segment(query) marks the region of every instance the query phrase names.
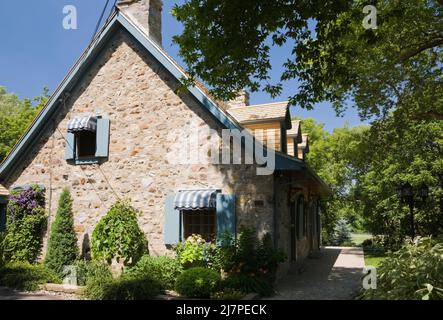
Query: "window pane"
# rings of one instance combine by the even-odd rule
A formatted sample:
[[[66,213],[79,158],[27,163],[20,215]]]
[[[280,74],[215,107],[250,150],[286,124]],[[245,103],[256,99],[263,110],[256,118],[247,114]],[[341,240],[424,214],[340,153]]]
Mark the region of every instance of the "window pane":
[[[78,158],[85,157],[95,157],[96,147],[96,132],[83,131],[75,134],[76,141],[77,145],[77,156]]]
[[[185,239],[194,234],[198,234],[206,241],[212,241],[215,239],[216,229],[216,214],[215,210],[211,209],[202,209],[200,210],[183,210],[182,212],[183,216],[184,234]]]

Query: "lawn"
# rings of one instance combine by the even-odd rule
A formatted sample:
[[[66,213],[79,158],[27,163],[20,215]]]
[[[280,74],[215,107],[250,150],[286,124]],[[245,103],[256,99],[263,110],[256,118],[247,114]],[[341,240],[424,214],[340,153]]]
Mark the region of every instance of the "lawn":
[[[383,248],[381,248],[372,246],[370,247],[365,247],[364,249],[364,253],[365,265],[368,266],[372,266],[377,267],[381,261],[385,259],[386,258],[386,254]],[[357,246],[361,246],[363,241],[367,239],[371,239],[372,235],[368,233],[352,233],[351,236],[351,241],[353,245]]]

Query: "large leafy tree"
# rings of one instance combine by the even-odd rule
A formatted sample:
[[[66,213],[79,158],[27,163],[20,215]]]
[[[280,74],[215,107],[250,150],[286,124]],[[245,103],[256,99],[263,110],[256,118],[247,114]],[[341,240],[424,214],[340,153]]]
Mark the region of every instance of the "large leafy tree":
[[[363,140],[370,130],[368,126],[364,126],[350,127],[346,125],[342,128],[337,128],[331,133],[325,131],[322,124],[317,123],[314,119],[309,118],[307,119],[302,119],[302,131],[310,135],[310,151],[307,157],[307,162],[331,188],[333,192],[333,197],[323,204],[322,225],[323,223],[323,238],[325,242],[329,242],[333,236],[336,223],[342,218],[352,223],[354,229],[360,230],[364,227],[362,219],[363,205],[355,198],[356,182],[359,176],[365,173],[367,163],[369,159],[365,158]]]
[[[180,47],[180,52],[192,77],[199,77],[213,88],[213,92],[218,98],[231,99],[240,89],[247,88],[253,91],[266,90],[272,95],[281,93],[281,81],[298,80],[300,84],[290,99],[291,104],[311,109],[317,101],[332,101],[338,112],[342,111],[347,100],[353,101],[360,111],[362,117],[385,117],[393,110],[400,110],[415,119],[443,119],[442,61],[443,31],[443,0],[385,0],[371,1],[378,10],[378,29],[365,29],[362,22],[366,14],[362,11],[369,1],[357,0],[296,1],[288,0],[269,1],[265,0],[226,1],[222,0],[187,0],[184,4],[175,6],[173,12],[177,19],[184,24],[184,33],[174,38]],[[286,43],[293,43],[293,49],[288,53],[281,79],[275,83],[270,82],[270,50],[272,46],[281,46]]]
[[[42,95],[33,99],[33,101],[28,99],[22,100],[18,98],[15,94],[8,93],[5,88],[0,86],[0,162],[3,160],[31,123],[37,114],[46,103],[48,98],[48,89],[45,88]]]
[[[363,144],[363,158],[368,159],[365,174],[358,177],[356,195],[364,204],[364,213],[369,230],[376,234],[382,234],[387,236],[387,245],[394,246],[399,244],[410,234],[409,213],[409,206],[400,203],[396,195],[396,186],[402,182],[410,182],[417,192],[423,182],[430,187],[430,195],[425,203],[417,202],[415,211],[416,229],[416,235],[440,235],[443,231],[443,121],[410,121],[404,114],[395,116],[391,116],[384,120],[374,123]],[[415,200],[421,200],[417,195]]]

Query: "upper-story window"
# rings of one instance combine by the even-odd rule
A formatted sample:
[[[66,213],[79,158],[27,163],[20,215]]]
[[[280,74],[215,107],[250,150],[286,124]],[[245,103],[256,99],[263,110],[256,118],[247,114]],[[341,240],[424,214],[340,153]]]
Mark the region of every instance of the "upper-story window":
[[[76,164],[80,164],[97,163],[108,157],[109,141],[109,120],[102,117],[97,117],[88,116],[84,117],[78,117],[71,120],[68,124],[66,139],[65,159]]]

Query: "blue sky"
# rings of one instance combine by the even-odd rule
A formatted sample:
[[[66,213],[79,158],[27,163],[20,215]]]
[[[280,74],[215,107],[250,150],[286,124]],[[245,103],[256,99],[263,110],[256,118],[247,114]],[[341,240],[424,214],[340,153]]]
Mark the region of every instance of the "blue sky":
[[[45,85],[49,88],[51,93],[54,90],[84,49],[88,45],[106,0],[18,0],[10,1],[0,0],[0,86],[6,86],[9,92],[13,92],[22,98],[34,97],[40,94]],[[325,123],[325,128],[330,131],[336,127],[342,127],[346,122],[353,126],[361,123],[356,111],[352,108],[342,117],[337,118],[329,103],[321,103],[312,112],[293,107],[291,114],[306,117],[314,117],[317,121]],[[180,33],[181,25],[171,16],[170,11],[174,4],[183,0],[163,0],[164,4],[163,13],[163,46],[167,52],[181,63],[177,46],[172,44],[172,36]],[[274,101],[267,93],[255,93],[251,95],[251,103],[254,104],[285,100],[297,90],[297,81],[285,82],[282,95]],[[281,73],[282,65],[291,48],[288,46],[272,49],[272,62],[273,68],[270,75],[273,80],[277,81]],[[73,5],[77,8],[78,18],[78,30],[65,30],[62,23],[64,18],[63,9],[65,5]],[[114,0],[110,0],[105,17],[108,16]]]

